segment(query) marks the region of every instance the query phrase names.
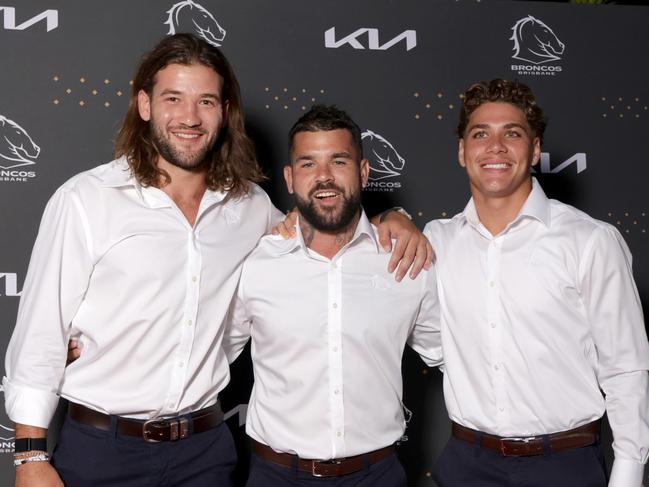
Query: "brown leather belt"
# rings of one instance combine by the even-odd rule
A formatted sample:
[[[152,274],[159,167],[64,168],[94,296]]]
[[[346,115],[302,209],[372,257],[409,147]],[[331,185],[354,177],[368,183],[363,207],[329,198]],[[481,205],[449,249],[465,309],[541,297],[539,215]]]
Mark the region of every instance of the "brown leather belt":
[[[268,446],[259,442],[252,440],[254,452],[258,457],[269,462],[288,468],[296,468],[301,471],[309,473],[316,477],[335,477],[350,474],[361,470],[366,467],[386,458],[394,453],[394,446],[391,445],[368,453],[345,458],[326,460],[313,460],[303,459],[291,454],[285,453],[278,453]]]
[[[582,426],[566,431],[549,434],[526,437],[501,437],[479,432],[465,427],[454,422],[452,424],[452,435],[457,439],[474,444],[478,444],[478,436],[480,446],[500,453],[504,456],[530,456],[544,454],[544,436],[547,436],[547,443],[551,452],[557,452],[568,449],[589,446],[596,442],[600,431],[600,421],[598,420]]]
[[[158,418],[145,421],[117,416],[116,430],[119,434],[143,438],[145,441],[155,443],[165,441],[174,441],[188,437],[190,433],[190,420],[192,425],[192,433],[200,433],[215,428],[223,422],[223,413],[218,402],[214,405],[186,415],[169,418]],[[106,431],[111,431],[111,416],[91,409],[81,405],[69,402],[68,415],[75,421]]]

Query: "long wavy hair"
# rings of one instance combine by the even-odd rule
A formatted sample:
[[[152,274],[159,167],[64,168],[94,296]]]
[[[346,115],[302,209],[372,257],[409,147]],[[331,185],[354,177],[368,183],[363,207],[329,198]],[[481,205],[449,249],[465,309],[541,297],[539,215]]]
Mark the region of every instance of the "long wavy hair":
[[[128,109],[122,125],[117,134],[115,146],[115,157],[125,156],[133,174],[142,186],[156,186],[170,182],[170,176],[156,165],[158,153],[152,140],[150,123],[139,117],[137,95],[142,89],[151,98],[157,72],[171,64],[180,64],[185,65],[200,64],[211,68],[223,78],[222,95],[223,102],[228,102],[227,115],[215,146],[207,156],[207,165],[206,184],[209,189],[219,191],[229,191],[233,197],[244,195],[249,191],[249,181],[258,182],[263,180],[264,176],[257,162],[253,143],[245,132],[239,85],[230,64],[220,50],[194,35],[182,33],[163,38],[142,60],[133,80]]]
[[[459,138],[463,137],[471,114],[482,104],[490,102],[505,102],[514,105],[523,112],[532,130],[542,144],[546,123],[542,109],[537,103],[533,93],[528,86],[518,81],[499,79],[494,79],[489,82],[479,82],[470,86],[464,93],[457,132]]]

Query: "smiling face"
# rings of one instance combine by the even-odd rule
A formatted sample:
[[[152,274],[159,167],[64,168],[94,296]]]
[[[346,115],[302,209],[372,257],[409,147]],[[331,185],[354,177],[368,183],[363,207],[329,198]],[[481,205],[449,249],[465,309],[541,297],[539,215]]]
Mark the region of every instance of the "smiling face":
[[[296,203],[302,217],[316,229],[325,232],[338,232],[345,229],[359,213],[361,204],[361,186],[366,184],[369,171],[369,165],[366,159],[361,159],[350,132],[344,128],[326,131],[300,132],[294,134],[291,155],[291,164],[284,167],[284,174],[289,192],[296,195]]]
[[[162,169],[171,165],[184,170],[196,170],[202,168],[209,153],[215,145],[222,127],[227,107],[221,100],[223,78],[210,67],[198,64],[186,65],[172,63],[159,71],[156,75],[151,96],[141,90],[138,95],[138,107],[141,118],[150,122],[152,140],[159,154],[158,166]]]
[[[465,167],[470,181],[471,191],[475,200],[486,201],[492,199],[509,198],[514,205],[522,204],[530,193],[532,187],[530,168],[537,163],[540,156],[540,140],[534,134],[522,110],[509,103],[503,102],[486,102],[472,112],[463,135],[459,142],[458,157],[460,165]]]

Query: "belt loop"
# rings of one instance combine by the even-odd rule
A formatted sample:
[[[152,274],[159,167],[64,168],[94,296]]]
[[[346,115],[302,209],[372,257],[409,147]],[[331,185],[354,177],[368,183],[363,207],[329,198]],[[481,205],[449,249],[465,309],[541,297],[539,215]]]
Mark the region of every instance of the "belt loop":
[[[474,451],[474,455],[477,459],[481,454],[482,452],[481,443],[483,432],[481,431],[476,431],[475,434]]]
[[[542,435],[543,444],[544,458],[548,461],[551,455],[551,451],[549,435],[547,434],[543,434],[545,435]]]
[[[110,415],[110,431],[111,437],[116,438],[118,434],[117,431],[118,417],[115,415]]]
[[[299,458],[297,455],[293,455],[291,459],[291,464],[290,469],[292,474],[296,477],[298,476],[299,470]]]

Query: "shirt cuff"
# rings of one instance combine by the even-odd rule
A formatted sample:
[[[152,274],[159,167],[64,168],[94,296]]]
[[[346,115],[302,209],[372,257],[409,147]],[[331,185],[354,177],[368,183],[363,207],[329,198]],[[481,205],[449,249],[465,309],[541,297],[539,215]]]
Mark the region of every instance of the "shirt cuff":
[[[643,482],[644,466],[643,464],[630,460],[624,459],[615,459],[613,465],[609,482],[607,487],[641,487]]]
[[[58,394],[52,392],[16,384],[11,382],[7,377],[3,377],[2,384],[4,390],[5,404],[5,408],[8,416],[13,422],[26,425],[43,428],[47,429],[52,418],[56,410],[59,398]]]

